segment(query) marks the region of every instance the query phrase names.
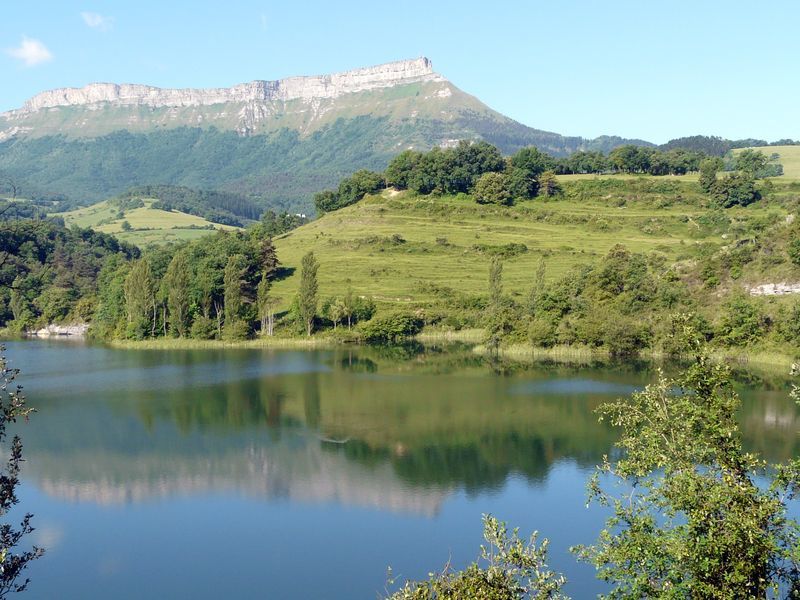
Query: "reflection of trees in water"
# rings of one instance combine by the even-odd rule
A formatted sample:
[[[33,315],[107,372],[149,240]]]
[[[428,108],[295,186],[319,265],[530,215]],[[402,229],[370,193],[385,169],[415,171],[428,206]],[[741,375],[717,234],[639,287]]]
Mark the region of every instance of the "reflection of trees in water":
[[[591,367],[559,364],[511,372],[500,378],[474,353],[412,346],[404,348],[361,348],[315,353],[312,368],[261,373],[252,370],[254,353],[242,353],[242,365],[237,365],[235,353],[210,360],[208,354],[200,354],[197,363],[226,372],[218,383],[200,384],[188,377],[186,385],[175,389],[114,392],[113,411],[120,422],[133,413],[144,426],[136,431],[129,427],[116,434],[89,431],[96,421],[91,412],[56,434],[83,438],[63,441],[62,448],[88,447],[88,454],[107,451],[123,456],[149,449],[162,454],[165,462],[203,464],[194,459],[205,454],[210,459],[223,451],[230,438],[247,442],[255,453],[276,442],[296,443],[300,437],[322,454],[365,468],[363,475],[387,469],[414,489],[463,487],[472,492],[498,487],[511,475],[520,475],[535,483],[544,479],[554,463],[566,459],[590,468],[612,447],[616,433],[598,422],[593,408],[649,381],[654,374],[638,365]],[[745,440],[774,461],[796,454],[797,449],[795,408],[784,396],[766,401],[761,393],[751,400],[745,394],[743,408]],[[280,460],[296,460],[295,454],[274,455],[269,464],[274,469]],[[178,361],[193,374],[190,352]],[[155,445],[156,435],[173,437]],[[182,433],[176,440],[171,423]]]

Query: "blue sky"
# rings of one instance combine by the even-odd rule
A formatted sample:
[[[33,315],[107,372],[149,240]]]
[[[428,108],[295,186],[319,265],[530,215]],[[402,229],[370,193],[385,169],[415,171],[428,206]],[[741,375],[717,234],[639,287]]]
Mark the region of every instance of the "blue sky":
[[[74,2],[70,0],[4,2],[0,22],[0,111],[18,107],[25,99],[44,89],[103,81],[146,83],[163,87],[225,86],[250,80],[325,73],[423,55],[430,57],[436,70],[495,109],[533,127],[584,137],[613,134],[662,142],[675,137],[700,133],[729,137],[800,138],[798,103],[800,96],[800,1],[780,0],[763,4],[733,0],[725,2],[580,1],[474,2],[467,1],[345,2],[201,1]]]

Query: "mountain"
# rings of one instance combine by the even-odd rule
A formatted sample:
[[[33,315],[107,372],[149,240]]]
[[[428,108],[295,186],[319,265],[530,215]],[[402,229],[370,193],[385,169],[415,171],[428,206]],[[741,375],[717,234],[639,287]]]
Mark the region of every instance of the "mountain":
[[[136,185],[163,184],[225,190],[248,195],[265,206],[308,211],[310,195],[358,168],[383,169],[391,156],[406,148],[428,149],[436,145],[450,145],[461,139],[485,139],[509,153],[530,144],[555,155],[564,155],[580,149],[608,150],[624,143],[647,143],[610,136],[589,140],[530,128],[493,110],[434,71],[429,59],[417,58],[328,75],[251,82],[227,88],[201,89],[163,89],[144,85],[100,83],[48,91],[29,99],[21,108],[0,114],[0,171],[18,183],[28,196],[66,198],[65,206],[95,202]]]

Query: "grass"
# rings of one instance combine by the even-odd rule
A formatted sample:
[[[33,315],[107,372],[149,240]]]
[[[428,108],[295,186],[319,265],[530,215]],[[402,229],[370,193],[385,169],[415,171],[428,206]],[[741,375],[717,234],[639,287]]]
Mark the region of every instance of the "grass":
[[[760,151],[769,157],[773,154],[779,154],[778,162],[783,165],[784,171],[784,175],[772,180],[800,180],[800,146],[772,146],[756,147],[752,149]],[[742,150],[738,150],[734,152],[739,152]]]
[[[81,227],[90,227],[101,232],[113,234],[122,240],[141,246],[194,239],[207,235],[217,229],[235,229],[234,227],[213,223],[201,217],[177,211],[166,211],[152,208],[153,200],[144,200],[145,207],[126,210],[121,213],[119,207],[109,201],[105,201],[69,212],[61,213],[67,225],[77,225]],[[128,222],[132,229],[124,232],[122,225],[124,221]],[[212,225],[215,229],[203,229]]]
[[[547,279],[556,278],[574,266],[594,262],[617,243],[624,243],[631,251],[661,254],[669,264],[694,258],[701,242],[720,246],[728,242],[701,223],[708,210],[702,207],[694,183],[672,182],[678,188],[671,198],[693,198],[664,205],[663,194],[642,192],[624,185],[622,191],[586,194],[587,199],[525,202],[513,207],[479,206],[469,199],[416,197],[406,194],[386,194],[365,199],[355,205],[339,210],[278,238],[275,243],[283,266],[296,269],[290,277],[275,283],[273,291],[285,307],[298,288],[301,257],[312,249],[321,263],[318,275],[321,297],[344,295],[350,286],[356,294],[373,297],[377,302],[410,308],[427,304],[446,293],[485,294],[490,250],[509,244],[524,244],[528,250],[504,261],[504,284],[506,292],[519,297],[528,293],[542,256],[545,260]],[[744,220],[765,217],[769,211],[784,210],[756,205],[743,209],[732,209],[726,214]]]
[[[264,348],[287,349],[312,349],[333,347],[341,343],[329,336],[323,337],[315,336],[310,338],[260,337],[255,339],[235,341],[213,340],[202,340],[183,338],[159,338],[139,341],[127,340],[114,340],[107,342],[111,347],[126,349],[157,350],[177,350],[227,348]]]

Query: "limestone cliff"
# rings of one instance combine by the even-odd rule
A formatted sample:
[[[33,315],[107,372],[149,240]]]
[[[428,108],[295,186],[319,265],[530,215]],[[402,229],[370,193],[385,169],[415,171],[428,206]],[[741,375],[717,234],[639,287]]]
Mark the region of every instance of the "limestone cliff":
[[[94,83],[81,88],[60,88],[40,93],[29,100],[15,113],[29,113],[48,108],[110,104],[121,106],[180,107],[203,106],[230,103],[256,103],[280,101],[327,99],[336,98],[345,94],[368,91],[400,85],[421,82],[444,81],[442,77],[434,72],[430,60],[424,57],[416,59],[400,61],[327,75],[290,78],[272,81],[259,80],[226,88],[196,89],[164,89],[150,86],[133,84]]]

